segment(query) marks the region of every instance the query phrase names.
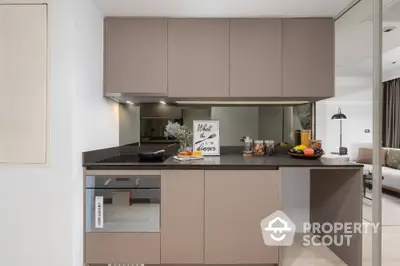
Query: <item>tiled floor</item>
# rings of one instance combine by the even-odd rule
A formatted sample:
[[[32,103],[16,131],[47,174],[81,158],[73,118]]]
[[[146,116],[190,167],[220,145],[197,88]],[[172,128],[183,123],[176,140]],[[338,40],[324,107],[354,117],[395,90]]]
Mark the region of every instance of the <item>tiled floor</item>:
[[[382,199],[382,250],[383,266],[396,266],[400,265],[400,254],[399,250],[400,242],[400,196],[396,197],[384,193]],[[363,266],[372,266],[372,232],[368,233],[370,234],[364,235],[363,248]],[[372,201],[364,199],[363,214],[365,220],[370,222],[372,219]],[[369,197],[371,197],[371,193],[367,193]]]
[[[303,247],[301,236],[296,236],[295,242],[292,246],[283,248],[282,251],[282,257],[281,255],[282,262],[281,266],[331,266],[346,265],[332,252],[327,248],[322,246],[318,247],[313,246],[307,247]]]
[[[382,248],[383,266],[399,266],[400,264],[400,209],[400,198],[384,194],[382,201],[383,216],[382,239],[383,244]],[[324,247],[303,247],[299,238],[295,245],[288,248],[284,248],[282,256],[283,261],[282,266],[331,266],[346,265],[328,249]],[[363,266],[372,266],[372,232],[370,229],[370,232],[363,236]],[[368,200],[364,200],[364,209],[363,207],[365,222],[370,221],[372,216],[371,201]]]
[[[399,250],[400,242],[400,226],[383,226],[382,231],[382,241],[383,243],[382,250],[383,266],[400,266],[400,254]],[[372,234],[364,235],[363,244],[363,266],[372,266]]]
[[[382,201],[382,222],[383,226],[400,226],[400,196],[398,197],[392,196],[387,194],[383,194]],[[372,201],[367,199],[364,199],[363,211],[363,215],[364,219],[370,222],[372,221]],[[371,193],[367,193],[367,196],[371,198]]]

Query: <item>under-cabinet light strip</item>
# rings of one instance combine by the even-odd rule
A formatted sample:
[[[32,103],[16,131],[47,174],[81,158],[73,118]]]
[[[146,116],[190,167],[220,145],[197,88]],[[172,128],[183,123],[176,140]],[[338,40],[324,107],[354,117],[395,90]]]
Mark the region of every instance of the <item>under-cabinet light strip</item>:
[[[305,104],[310,102],[308,101],[177,101],[174,103],[179,104],[183,104],[204,105],[212,104],[219,105],[263,105],[267,104],[274,105],[279,105],[286,104],[284,105],[295,104]]]

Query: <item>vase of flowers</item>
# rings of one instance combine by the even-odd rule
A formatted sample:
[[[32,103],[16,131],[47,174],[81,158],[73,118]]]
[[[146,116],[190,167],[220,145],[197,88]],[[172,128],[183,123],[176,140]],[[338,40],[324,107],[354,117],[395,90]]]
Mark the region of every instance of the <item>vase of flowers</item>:
[[[167,125],[164,133],[165,137],[173,137],[177,139],[180,143],[180,151],[185,151],[190,144],[190,140],[193,134],[189,131],[187,126],[181,125],[177,122],[174,122],[168,121],[168,125]]]

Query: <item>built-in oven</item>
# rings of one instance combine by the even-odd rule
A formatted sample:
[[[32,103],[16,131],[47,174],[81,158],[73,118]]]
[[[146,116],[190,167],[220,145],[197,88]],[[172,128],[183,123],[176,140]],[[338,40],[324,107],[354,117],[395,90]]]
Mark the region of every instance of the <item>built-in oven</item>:
[[[161,228],[161,174],[160,170],[85,170],[85,191],[84,195],[85,205],[85,234],[84,239],[85,251],[84,260],[86,265],[130,265],[134,263],[143,264],[160,264]]]
[[[86,232],[159,232],[160,228],[159,220],[160,214],[161,188],[161,180],[160,175],[128,175],[126,176],[103,175],[99,176],[86,176]]]

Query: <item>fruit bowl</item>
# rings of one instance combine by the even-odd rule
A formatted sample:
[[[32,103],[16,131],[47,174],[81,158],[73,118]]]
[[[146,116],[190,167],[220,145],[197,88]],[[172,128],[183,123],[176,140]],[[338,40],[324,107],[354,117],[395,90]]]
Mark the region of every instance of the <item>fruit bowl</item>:
[[[317,159],[321,157],[324,153],[325,152],[321,149],[315,148],[310,148],[302,145],[298,145],[289,150],[288,153],[291,156],[295,158],[310,159]]]
[[[308,159],[317,159],[321,157],[323,155],[321,154],[317,154],[309,155],[294,153],[288,152],[289,155],[295,158]]]

